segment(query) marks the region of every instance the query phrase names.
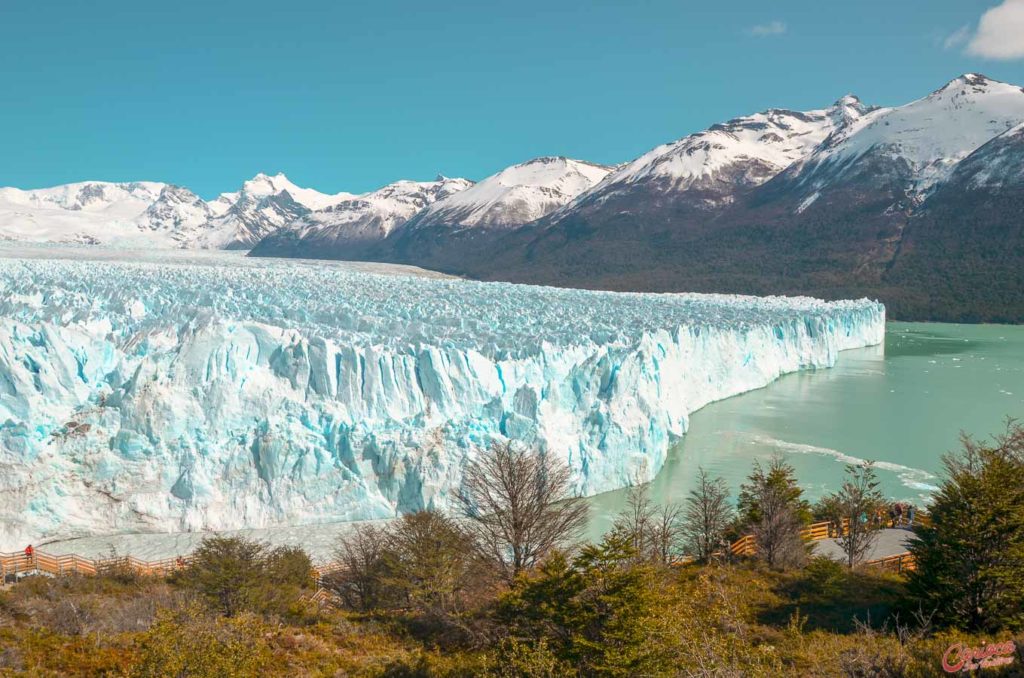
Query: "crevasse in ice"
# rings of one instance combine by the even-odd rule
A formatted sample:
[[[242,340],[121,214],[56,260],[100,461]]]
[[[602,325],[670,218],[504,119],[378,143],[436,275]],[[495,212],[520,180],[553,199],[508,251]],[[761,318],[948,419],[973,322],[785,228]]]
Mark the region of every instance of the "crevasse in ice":
[[[661,468],[671,441],[685,432],[689,413],[712,401],[765,385],[785,372],[832,365],[839,350],[879,343],[884,337],[884,308],[875,302],[680,294],[622,294],[374,273],[355,268],[207,257],[201,261],[118,261],[6,256],[0,267],[0,551],[49,538],[113,532],[195,530],[383,517],[428,506],[446,507],[467,458],[494,439],[514,438],[566,461],[573,470],[577,493],[590,494],[648,480]]]

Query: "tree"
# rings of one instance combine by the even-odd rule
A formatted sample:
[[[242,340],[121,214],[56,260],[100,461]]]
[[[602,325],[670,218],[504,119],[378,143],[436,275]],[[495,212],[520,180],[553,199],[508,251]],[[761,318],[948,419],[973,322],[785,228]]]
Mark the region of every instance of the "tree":
[[[908,589],[916,605],[928,613],[934,612],[936,623],[975,630],[994,631],[1004,628],[1016,629],[1024,627],[1024,427],[1010,420],[1005,433],[996,437],[991,445],[982,445],[964,435],[961,452],[944,456],[945,477],[930,507],[930,523],[917,528],[917,539],[908,547],[915,559],[916,569],[909,574]]]
[[[194,553],[190,566],[181,574],[181,579],[187,586],[196,590],[220,611],[224,616],[231,617],[252,605],[252,594],[258,583],[258,575],[263,560],[266,556],[266,546],[260,542],[237,538],[213,536],[204,539]]]
[[[829,531],[828,535],[830,538],[838,536],[838,532],[836,531],[837,517],[842,515],[842,508],[835,493],[821,496],[812,508],[812,515],[814,522],[829,522]]]
[[[884,502],[882,495],[877,489],[879,484],[872,461],[861,465],[848,465],[845,470],[846,478],[839,491],[831,495],[831,499],[822,503],[835,511],[830,518],[839,528],[839,535],[836,540],[845,555],[848,567],[852,568],[862,560],[871,549],[877,538],[879,526],[872,519]],[[846,523],[845,533],[842,527]]]
[[[338,569],[325,575],[322,579],[324,587],[336,594],[346,607],[362,611],[366,611],[387,605],[388,592],[384,582],[390,576],[387,570],[390,536],[387,530],[372,524],[362,524],[354,527],[351,533],[339,537],[334,553],[335,562],[339,565]]]
[[[649,498],[648,486],[642,485],[629,489],[626,508],[617,515],[613,525],[612,531],[626,540],[630,545],[637,559],[669,566],[681,552],[682,530],[682,510],[677,504],[669,504],[654,506]]]
[[[405,515],[384,527],[367,524],[359,526],[338,540],[334,554],[340,567],[323,578],[324,586],[338,595],[343,605],[349,608],[364,611],[375,609],[411,609],[427,621],[450,622],[476,602],[489,594],[495,580],[489,563],[482,558],[473,536],[454,520],[434,510],[427,510]]]
[[[724,480],[720,478],[712,478],[702,467],[698,472],[697,487],[691,491],[686,499],[682,530],[686,551],[699,561],[706,562],[721,543],[733,516],[733,510],[729,503],[729,492]]]
[[[270,549],[263,543],[238,537],[211,536],[204,539],[194,553],[191,565],[177,575],[178,582],[200,594],[224,616],[231,617],[244,610],[265,613],[287,614],[291,603],[298,598],[301,590],[312,585],[312,566],[308,555],[300,549],[289,547]]]
[[[433,510],[428,510],[404,515],[392,528],[384,556],[384,578],[381,584],[396,592],[403,604],[427,615],[439,618],[466,609],[469,597],[476,589],[486,587],[489,579],[487,571],[480,559],[473,537],[451,519]]]
[[[520,578],[498,604],[498,615],[510,628],[518,643],[533,643],[532,647],[549,649],[556,661],[572,665],[580,675],[607,676],[660,675],[670,670],[670,665],[661,665],[662,657],[649,631],[662,612],[654,569],[639,559],[628,537],[613,530],[598,545],[585,545],[572,561],[557,553],[540,566],[534,576]]]
[[[263,575],[273,581],[275,585],[289,585],[301,587],[308,587],[312,578],[312,563],[308,554],[299,547],[284,546],[269,550],[262,564]]]
[[[802,490],[796,482],[794,469],[779,456],[775,456],[766,468],[756,461],[747,482],[742,485],[738,509],[753,535],[759,556],[771,567],[787,567],[801,565],[806,558],[806,549],[800,533],[802,527],[810,517],[810,507],[802,497]]]
[[[802,496],[803,490],[797,482],[794,469],[781,455],[775,454],[765,468],[760,461],[756,461],[746,483],[742,484],[737,506],[738,514],[746,525],[756,524],[762,517],[761,499],[766,489],[772,488],[778,492],[780,501],[793,508],[798,520],[805,523],[810,521],[812,514],[810,505]]]
[[[550,455],[520,447],[511,442],[495,442],[489,450],[467,465],[458,499],[464,514],[469,521],[468,528],[487,557],[497,563],[506,582],[511,583],[518,574],[535,566],[555,549],[577,538],[586,523],[588,507],[581,499],[570,497],[571,475],[568,467]]]
[[[655,519],[655,510],[649,498],[647,485],[641,485],[628,489],[626,505],[617,515],[613,523],[612,532],[626,541],[638,560],[645,560],[650,552],[649,545],[652,525]]]
[[[680,505],[672,503],[662,505],[655,510],[650,521],[651,536],[649,540],[649,547],[650,559],[663,565],[672,565],[684,551],[683,543],[684,535],[683,510]]]

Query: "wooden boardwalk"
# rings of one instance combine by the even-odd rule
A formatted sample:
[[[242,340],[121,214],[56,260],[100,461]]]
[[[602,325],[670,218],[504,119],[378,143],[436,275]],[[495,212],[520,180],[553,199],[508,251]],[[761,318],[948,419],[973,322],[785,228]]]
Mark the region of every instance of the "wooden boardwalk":
[[[876,561],[907,553],[909,545],[915,538],[914,531],[904,528],[887,528],[881,530],[872,548],[865,556],[865,561]],[[836,560],[845,561],[844,553],[834,538],[827,538],[815,542],[814,555],[822,555]]]
[[[190,556],[154,561],[144,561],[130,556],[105,559],[91,559],[72,554],[55,555],[37,550],[30,556],[23,553],[0,553],[0,583],[9,583],[26,574],[43,574],[52,576],[81,575],[94,575],[101,572],[125,568],[143,575],[166,575],[187,566],[191,560]],[[874,547],[865,559],[864,565],[875,566],[900,572],[914,568],[906,545],[915,537],[910,529],[894,529],[883,529]],[[842,550],[830,535],[837,533],[835,526],[827,521],[810,525],[801,531],[804,539],[815,544],[815,554],[843,560]],[[746,535],[729,545],[731,556],[748,557],[757,555],[756,541],[752,535]],[[325,563],[316,568],[314,575],[318,580],[320,575],[338,569],[335,563]],[[680,563],[687,562],[685,557]]]

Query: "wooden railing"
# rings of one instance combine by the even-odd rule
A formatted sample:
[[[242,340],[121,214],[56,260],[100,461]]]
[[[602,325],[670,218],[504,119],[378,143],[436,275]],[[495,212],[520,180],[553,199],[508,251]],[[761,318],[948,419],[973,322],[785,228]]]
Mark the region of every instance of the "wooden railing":
[[[731,544],[729,550],[731,555],[736,556],[751,556],[755,555],[757,550],[755,540],[753,535],[746,535]]]
[[[900,573],[916,569],[913,556],[907,552],[882,558],[864,562],[861,564]],[[801,530],[801,536],[806,541],[818,541],[841,536],[837,525],[830,521],[826,521],[812,524]],[[729,549],[731,556],[744,556],[751,557],[757,555],[757,548],[755,539],[753,535],[749,534],[741,537],[730,545]],[[920,514],[915,517],[915,523],[927,525],[931,523],[927,514]],[[848,532],[849,523],[847,519],[842,520],[842,536]]]
[[[838,536],[838,530],[833,521],[825,521],[812,524],[801,530],[801,535],[804,540],[809,541],[817,541],[833,537]],[[848,520],[843,518],[842,525],[842,529],[843,535],[848,531]]]
[[[120,568],[142,575],[166,575],[187,566],[191,561],[191,556],[151,561],[144,561],[130,556],[101,559],[90,559],[71,554],[57,556],[36,550],[30,556],[24,553],[0,553],[0,582],[7,582],[10,578],[29,573],[44,573],[55,576],[61,576],[74,574],[93,575],[103,572],[115,571]],[[913,559],[909,552],[863,563],[891,571],[903,572],[915,569]],[[800,532],[805,541],[816,541],[839,536],[839,531],[834,523],[826,521],[810,524]],[[752,557],[758,552],[754,535],[748,534],[741,537],[729,545],[729,555],[736,557]],[[318,582],[322,576],[340,568],[335,564],[324,564],[314,569],[314,577]],[[928,515],[920,515],[920,522],[927,525]],[[845,534],[849,523],[844,519],[841,531]],[[682,564],[691,560],[683,557],[678,562]]]
[[[838,536],[838,531],[833,522],[827,521],[810,524],[801,530],[801,537],[806,541],[817,541]],[[730,554],[734,556],[751,556],[756,555],[757,550],[755,538],[751,533],[741,537],[730,545]],[[843,520],[843,533],[847,532],[848,522]]]
[[[35,549],[31,555],[24,553],[0,553],[0,581],[5,582],[11,577],[16,577],[25,573],[44,573],[56,576],[76,574],[89,575],[123,569],[142,575],[165,575],[186,566],[190,562],[191,557],[172,558],[154,561],[144,561],[130,556],[101,559],[89,559],[73,554],[53,555]]]
[[[916,564],[913,555],[907,552],[865,562],[864,565],[878,568],[890,572],[901,573],[916,570]]]

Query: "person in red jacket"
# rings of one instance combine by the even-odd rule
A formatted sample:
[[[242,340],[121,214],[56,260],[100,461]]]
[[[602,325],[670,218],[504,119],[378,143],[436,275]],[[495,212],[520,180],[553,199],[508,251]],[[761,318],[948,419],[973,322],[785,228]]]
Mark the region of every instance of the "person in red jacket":
[[[33,557],[34,551],[33,547],[30,543],[25,549],[25,555],[30,559]]]

